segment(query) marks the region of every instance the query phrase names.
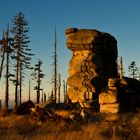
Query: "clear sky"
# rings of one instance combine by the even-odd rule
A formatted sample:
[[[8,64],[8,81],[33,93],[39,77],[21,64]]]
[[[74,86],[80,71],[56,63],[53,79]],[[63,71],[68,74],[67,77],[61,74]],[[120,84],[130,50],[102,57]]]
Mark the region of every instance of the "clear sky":
[[[83,28],[96,29],[103,32],[107,32],[113,35],[117,39],[118,43],[118,48],[119,56],[123,56],[123,60],[125,71],[132,61],[136,61],[137,66],[140,67],[140,31],[140,0],[0,0],[0,30],[5,29],[8,22],[11,24],[12,19],[15,14],[20,11],[24,13],[26,18],[29,23],[30,32],[28,34],[31,42],[28,46],[33,49],[33,53],[35,53],[33,60],[33,64],[37,62],[39,58],[44,62],[43,70],[46,75],[44,82],[44,89],[47,94],[50,90],[50,77],[52,69],[51,67],[54,43],[54,27],[56,24],[57,32],[57,47],[58,59],[59,71],[62,75],[62,79],[67,79],[68,75],[67,68],[68,70],[68,63],[71,57],[71,53],[66,47],[65,29],[71,27]],[[5,88],[1,85],[5,82],[2,80],[0,87],[0,95]],[[27,89],[27,82],[26,81],[25,86],[26,91]],[[28,76],[28,80],[31,78]],[[9,96],[15,96],[14,95]]]

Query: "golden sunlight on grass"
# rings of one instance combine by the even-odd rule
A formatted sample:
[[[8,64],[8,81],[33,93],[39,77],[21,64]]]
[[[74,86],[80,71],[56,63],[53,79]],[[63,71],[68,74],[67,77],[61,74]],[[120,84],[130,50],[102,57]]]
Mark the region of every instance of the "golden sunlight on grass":
[[[92,114],[92,117],[87,120],[89,121],[81,121],[81,122],[64,119],[61,118],[57,119],[49,119],[45,121],[42,121],[38,120],[32,116],[31,115],[19,116],[16,115],[11,113],[9,116],[2,117],[1,115],[0,120],[0,140],[110,140],[108,139],[115,140],[125,139],[130,140],[137,140],[140,136],[140,112],[136,113],[131,113],[112,115],[114,114]]]

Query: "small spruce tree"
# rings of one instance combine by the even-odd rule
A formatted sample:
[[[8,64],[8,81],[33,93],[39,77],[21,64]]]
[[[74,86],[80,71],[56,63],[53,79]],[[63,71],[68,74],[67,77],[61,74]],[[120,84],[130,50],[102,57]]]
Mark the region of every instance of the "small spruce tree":
[[[36,72],[32,73],[32,75],[34,78],[35,79],[36,79],[37,84],[34,88],[35,91],[36,89],[37,97],[37,103],[40,103],[40,91],[42,90],[41,86],[42,80],[40,79],[43,79],[45,75],[43,73],[41,69],[42,63],[43,65],[42,61],[39,60],[37,64],[35,64],[35,66],[34,71]]]
[[[138,78],[139,74],[139,70],[135,62],[136,61],[132,61],[128,67],[129,75],[131,77],[135,79]]]

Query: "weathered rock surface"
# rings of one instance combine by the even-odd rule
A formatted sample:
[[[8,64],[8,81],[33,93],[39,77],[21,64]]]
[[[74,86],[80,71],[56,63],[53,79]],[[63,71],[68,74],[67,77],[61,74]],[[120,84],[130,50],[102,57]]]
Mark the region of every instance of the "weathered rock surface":
[[[102,104],[100,107],[100,112],[105,113],[118,113],[119,111],[119,105],[121,104],[117,103],[112,103],[114,104]]]
[[[136,80],[137,79],[127,78],[126,77],[122,79],[116,78],[112,78],[108,79],[108,90],[99,94],[100,112],[109,113],[115,113],[122,112],[133,111],[138,107],[140,106],[139,104],[140,90],[140,81]]]
[[[100,93],[99,96],[100,112],[105,113],[118,113],[120,110],[120,105],[118,97],[118,91],[119,93],[118,89],[119,85],[120,82],[118,78],[110,78],[108,81],[108,90],[105,92]]]
[[[117,92],[113,92],[109,91],[111,92],[107,91],[109,92],[104,92],[99,94],[99,103],[102,104],[110,104],[118,102],[118,93]]]
[[[72,102],[85,102],[91,99],[95,100],[91,97],[95,96],[92,94],[99,94],[100,91],[107,86],[107,82],[109,77],[116,77],[117,75],[117,66],[116,62],[117,56],[117,43],[116,39],[112,36],[110,34],[101,32],[96,30],[71,28],[66,30],[66,40],[67,48],[71,50],[73,54],[71,59],[69,63],[69,75],[70,75],[67,81],[68,84],[70,88],[68,90],[68,97],[71,101]]]
[[[82,107],[88,108],[92,107],[93,108],[99,108],[100,103],[100,112],[107,113],[116,113],[126,111],[130,111],[140,106],[139,101],[140,103],[140,81],[130,78],[123,77],[120,79],[117,72],[117,66],[116,62],[117,58],[117,42],[115,38],[110,34],[91,29],[84,29],[70,28],[65,31],[66,35],[66,40],[67,48],[72,51],[72,57],[69,63],[69,77],[67,81],[69,87],[67,95],[70,101],[74,103],[79,102]]]

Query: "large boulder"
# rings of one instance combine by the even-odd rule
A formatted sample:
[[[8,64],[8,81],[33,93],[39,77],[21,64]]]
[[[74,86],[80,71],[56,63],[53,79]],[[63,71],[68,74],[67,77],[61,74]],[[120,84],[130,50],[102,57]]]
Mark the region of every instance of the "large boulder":
[[[123,77],[123,79],[115,78],[109,78],[108,81],[108,90],[100,93],[99,96],[100,112],[109,113],[109,112],[112,113],[124,112],[135,111],[136,109],[136,108],[140,107],[139,101],[140,103],[140,81],[138,81],[138,80],[126,77]]]
[[[99,94],[99,103],[102,104],[110,104],[118,102],[118,93],[117,92],[113,92],[109,91],[111,92],[107,91],[109,92],[103,92]]]
[[[98,108],[99,107],[98,102],[100,105],[100,112],[109,113],[115,113],[125,111],[129,111],[133,110],[139,106],[140,98],[140,81],[130,78],[124,77],[120,79],[118,76],[117,59],[118,54],[117,47],[117,42],[115,38],[111,35],[107,33],[98,31],[93,29],[84,29],[70,28],[65,31],[66,35],[66,44],[68,49],[72,51],[72,55],[71,59],[69,63],[69,77],[67,80],[69,87],[67,95],[69,100],[73,103],[79,102],[81,106],[89,108],[90,105],[94,106]]]
[[[118,103],[113,103],[111,104],[102,104],[100,107],[100,112],[103,113],[118,113],[119,112],[120,104]]]
[[[99,94],[99,92],[107,86],[107,84],[108,78],[117,76],[117,66],[116,62],[117,56],[117,42],[115,38],[109,34],[92,29],[83,29],[71,28],[66,30],[66,40],[67,48],[71,50],[73,55],[69,63],[69,75],[70,75],[67,81],[68,84],[70,88],[68,90],[68,97],[71,101],[72,102],[82,101],[83,103],[87,101],[87,100],[91,100],[91,97],[94,97],[94,94]],[[89,94],[91,96],[85,96]],[[97,99],[92,99],[95,100]]]
[[[16,114],[20,115],[24,115],[32,113],[31,112],[31,108],[35,108],[35,104],[30,100],[29,101],[22,103],[17,109]]]

